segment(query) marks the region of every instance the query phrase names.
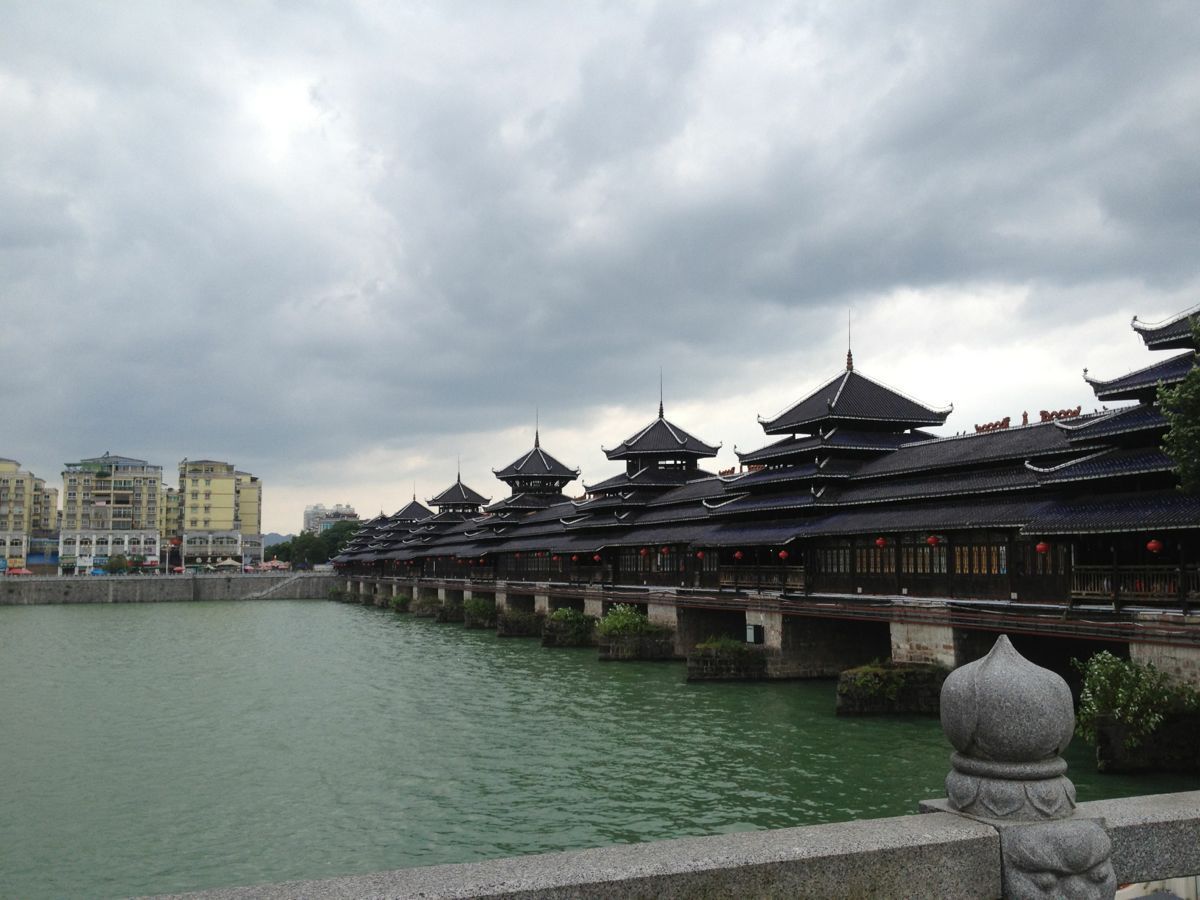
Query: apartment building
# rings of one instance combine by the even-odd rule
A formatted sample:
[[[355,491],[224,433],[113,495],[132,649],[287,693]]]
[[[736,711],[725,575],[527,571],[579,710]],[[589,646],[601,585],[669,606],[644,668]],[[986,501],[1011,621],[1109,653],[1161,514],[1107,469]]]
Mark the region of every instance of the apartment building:
[[[45,548],[41,546],[53,533],[57,526],[58,512],[57,508],[58,492],[56,488],[46,488],[45,481],[32,473],[21,469],[18,461],[0,457],[0,563],[5,570],[25,567],[43,558]]]
[[[180,533],[183,565],[214,565],[224,560],[232,559],[248,565],[262,561],[261,512],[261,483],[257,477],[237,470],[232,463],[207,459],[191,460],[185,459],[179,463],[178,501],[180,510]]]
[[[305,508],[303,516],[303,531],[318,534],[326,530],[334,524],[340,521],[358,521],[359,518],[353,506],[346,504],[336,504],[331,508],[327,507],[322,504],[314,504]]]
[[[159,565],[161,544],[159,525],[162,467],[148,464],[145,460],[106,453],[101,456],[66,464],[63,473],[63,513],[58,547],[60,566],[65,574],[102,566],[113,556],[122,555],[136,565],[154,567]]]

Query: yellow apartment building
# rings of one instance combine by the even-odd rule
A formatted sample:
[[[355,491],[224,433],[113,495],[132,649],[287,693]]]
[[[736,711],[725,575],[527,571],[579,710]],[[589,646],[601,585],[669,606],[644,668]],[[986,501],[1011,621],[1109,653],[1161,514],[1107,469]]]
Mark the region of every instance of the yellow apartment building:
[[[262,557],[261,520],[261,483],[257,477],[237,470],[232,463],[207,459],[191,460],[185,459],[179,463],[179,482],[180,530],[184,565],[215,565],[223,560],[232,559],[247,565],[260,562]]]
[[[19,461],[0,457],[0,559],[5,570],[26,567],[36,509],[37,522],[44,516],[40,505],[45,502],[44,480],[36,478],[31,472],[21,470]]]

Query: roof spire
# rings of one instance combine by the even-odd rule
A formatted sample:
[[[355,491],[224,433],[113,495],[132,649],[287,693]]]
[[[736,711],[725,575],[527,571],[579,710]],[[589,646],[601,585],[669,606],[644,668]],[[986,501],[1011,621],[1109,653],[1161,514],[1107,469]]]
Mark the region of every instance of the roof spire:
[[[664,418],[663,393],[663,379],[662,368],[660,365],[660,401],[658,411],[658,415],[659,419]]]
[[[540,448],[540,419],[538,407],[535,405],[535,435],[534,448],[536,449]]]
[[[461,454],[459,454],[457,458],[456,473],[456,483],[461,483]]]
[[[851,309],[848,308],[847,315],[847,341],[848,347],[846,361],[846,367],[847,371],[853,371],[852,343],[851,338],[852,334],[851,325]]]

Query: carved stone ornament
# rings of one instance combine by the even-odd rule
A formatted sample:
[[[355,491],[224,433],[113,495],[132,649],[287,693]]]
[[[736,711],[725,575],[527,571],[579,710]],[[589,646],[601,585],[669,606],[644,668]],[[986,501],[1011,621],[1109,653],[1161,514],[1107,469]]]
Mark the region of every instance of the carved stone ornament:
[[[1015,900],[1038,900],[1051,898],[1112,898],[1116,889],[1116,879],[1111,860],[1111,842],[1100,823],[1090,820],[1068,820],[1050,823],[1008,827],[1001,830],[1001,842],[1004,865],[1003,878],[1003,896]]]
[[[1061,755],[1070,741],[1075,723],[1070,689],[1059,675],[1031,663],[1014,650],[1006,635],[1000,636],[987,656],[952,672],[944,683],[941,696],[942,728],[956,751],[951,755],[952,770],[945,780],[949,806],[960,813],[991,822],[1001,835],[1003,897],[1030,900],[1041,898],[1113,898],[1117,886],[1111,862],[1111,843],[1100,820],[1075,818],[1075,788],[1065,774],[1067,766]]]
[[[1067,766],[1060,754],[1068,746],[1075,725],[1070,689],[1059,675],[1031,663],[1014,650],[1006,635],[1000,636],[987,656],[953,671],[947,678],[941,692],[941,721],[945,734],[957,751],[950,757],[953,768],[946,779],[946,791],[953,809],[972,815],[997,820],[1031,821],[1066,818],[1075,810],[1075,787],[1065,775]]]

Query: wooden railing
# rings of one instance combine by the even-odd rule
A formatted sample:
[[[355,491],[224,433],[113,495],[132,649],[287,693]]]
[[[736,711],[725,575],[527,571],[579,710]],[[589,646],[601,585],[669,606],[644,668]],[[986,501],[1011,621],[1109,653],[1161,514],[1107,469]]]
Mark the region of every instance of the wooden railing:
[[[745,565],[720,566],[718,573],[720,587],[747,587],[796,591],[803,591],[806,585],[804,566],[789,566],[771,565],[767,566]]]
[[[1130,566],[1077,565],[1073,567],[1071,593],[1073,598],[1093,598],[1153,601],[1168,601],[1182,599],[1200,599],[1200,566],[1150,565]]]

